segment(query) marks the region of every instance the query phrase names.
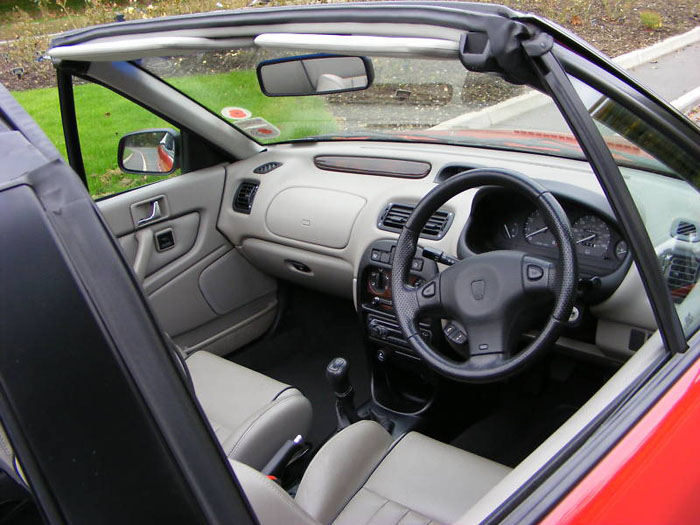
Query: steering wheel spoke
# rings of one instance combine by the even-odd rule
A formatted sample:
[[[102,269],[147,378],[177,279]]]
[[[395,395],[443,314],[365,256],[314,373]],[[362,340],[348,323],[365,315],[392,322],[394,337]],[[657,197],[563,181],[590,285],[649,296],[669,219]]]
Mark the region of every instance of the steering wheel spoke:
[[[505,319],[481,323],[471,322],[466,325],[470,360],[476,357],[485,355],[496,354],[505,357],[508,353],[508,347],[506,339],[506,332]]]
[[[423,314],[431,314],[441,313],[443,309],[441,298],[441,274],[437,274],[434,278],[415,289],[416,301],[418,305],[418,313]]]

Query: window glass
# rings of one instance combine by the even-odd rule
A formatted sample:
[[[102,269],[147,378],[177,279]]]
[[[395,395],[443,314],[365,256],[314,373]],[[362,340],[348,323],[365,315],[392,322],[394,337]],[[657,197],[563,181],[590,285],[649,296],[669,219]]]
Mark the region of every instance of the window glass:
[[[256,65],[265,60],[282,58],[302,54],[298,52],[255,48],[218,52],[204,52],[186,56],[142,58],[138,63],[151,73],[167,82],[257,141],[265,144],[294,140],[351,140],[355,139],[427,142],[471,145],[539,152],[544,154],[583,157],[560,114],[555,110],[547,120],[538,119],[538,108],[551,99],[524,87],[511,84],[496,76],[470,72],[457,60],[420,58],[370,57],[375,77],[372,86],[364,90],[323,95],[269,97],[263,94],[257,78]],[[511,104],[514,97],[524,97],[522,103],[532,105],[532,111],[523,116],[494,120],[488,109],[502,103]]]
[[[575,88],[586,105],[619,164],[624,179],[639,210],[650,238],[655,248],[660,268],[686,334],[690,335],[700,328],[700,288],[697,284],[700,277],[700,192],[683,178],[700,185],[700,165],[690,154],[625,107],[580,81],[573,79]],[[630,156],[635,156],[635,162],[629,163],[625,160]],[[646,164],[647,169],[639,169]]]
[[[117,156],[119,140],[125,134],[143,129],[158,128],[172,128],[172,125],[166,122],[147,110],[106,88],[92,83],[83,83],[74,87],[76,113],[82,153],[89,190],[94,199],[103,197],[171,177],[172,175],[125,174],[119,169]]]

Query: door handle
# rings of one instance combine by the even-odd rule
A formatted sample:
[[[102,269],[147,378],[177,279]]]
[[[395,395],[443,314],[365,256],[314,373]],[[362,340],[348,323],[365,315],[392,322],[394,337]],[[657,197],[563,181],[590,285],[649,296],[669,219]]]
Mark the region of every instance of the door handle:
[[[150,216],[139,219],[137,223],[138,226],[142,226],[149,223],[159,219],[162,217],[159,201],[156,200],[152,202],[152,208]]]

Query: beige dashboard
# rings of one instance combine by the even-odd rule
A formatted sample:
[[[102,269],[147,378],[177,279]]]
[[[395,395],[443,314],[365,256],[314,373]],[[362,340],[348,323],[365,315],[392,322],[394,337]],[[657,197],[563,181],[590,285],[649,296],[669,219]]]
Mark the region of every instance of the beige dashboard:
[[[497,167],[515,170],[543,182],[571,184],[599,195],[603,193],[588,164],[580,161],[517,152],[479,149],[460,146],[345,141],[273,145],[268,151],[228,166],[221,210],[217,226],[249,261],[271,275],[326,292],[353,299],[359,265],[366,248],[376,240],[398,238],[397,234],[378,228],[378,219],[389,203],[414,205],[435,186],[436,175],[446,166],[481,167]],[[632,326],[650,332],[655,329],[655,322],[636,269],[633,264],[621,285],[612,296],[591,310],[600,321],[595,344],[584,350],[622,358],[629,356],[626,339]],[[319,156],[375,157],[430,163],[430,172],[422,178],[400,178],[320,169],[314,161]],[[477,190],[470,190],[450,200],[441,208],[454,214],[452,225],[440,240],[421,239],[421,246],[433,246],[454,256]],[[237,190],[245,180],[259,183],[249,214],[236,211],[233,205]],[[270,162],[280,163],[265,173],[254,173],[255,168]]]

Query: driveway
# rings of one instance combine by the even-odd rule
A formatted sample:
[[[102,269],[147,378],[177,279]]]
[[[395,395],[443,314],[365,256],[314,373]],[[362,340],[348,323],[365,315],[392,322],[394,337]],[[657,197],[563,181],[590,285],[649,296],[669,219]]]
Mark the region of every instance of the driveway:
[[[383,97],[380,104],[367,99],[353,102],[349,96],[344,103],[331,103],[331,109],[342,129],[358,131],[362,129],[383,130],[396,130],[425,129],[435,126],[445,129],[473,128],[530,129],[546,129],[554,131],[569,131],[554,104],[541,105],[530,110],[519,111],[511,118],[499,118],[496,123],[485,123],[480,120],[464,125],[459,121],[464,115],[476,112],[496,103],[526,92],[497,79],[490,79],[481,91],[477,83],[484,76],[467,72],[460,65],[452,61],[416,60],[406,61],[411,67],[397,67],[397,61],[384,63],[380,57],[374,60],[377,79],[381,82],[388,78],[399,87],[406,85],[406,91],[410,91],[412,83],[416,79],[433,84],[435,90],[449,90],[448,103],[430,104],[391,103],[388,97]],[[672,101],[700,86],[700,41],[646,63],[629,69],[635,77],[667,100]],[[486,94],[493,91],[495,86],[499,98],[490,101]],[[453,124],[444,124],[454,119]]]

